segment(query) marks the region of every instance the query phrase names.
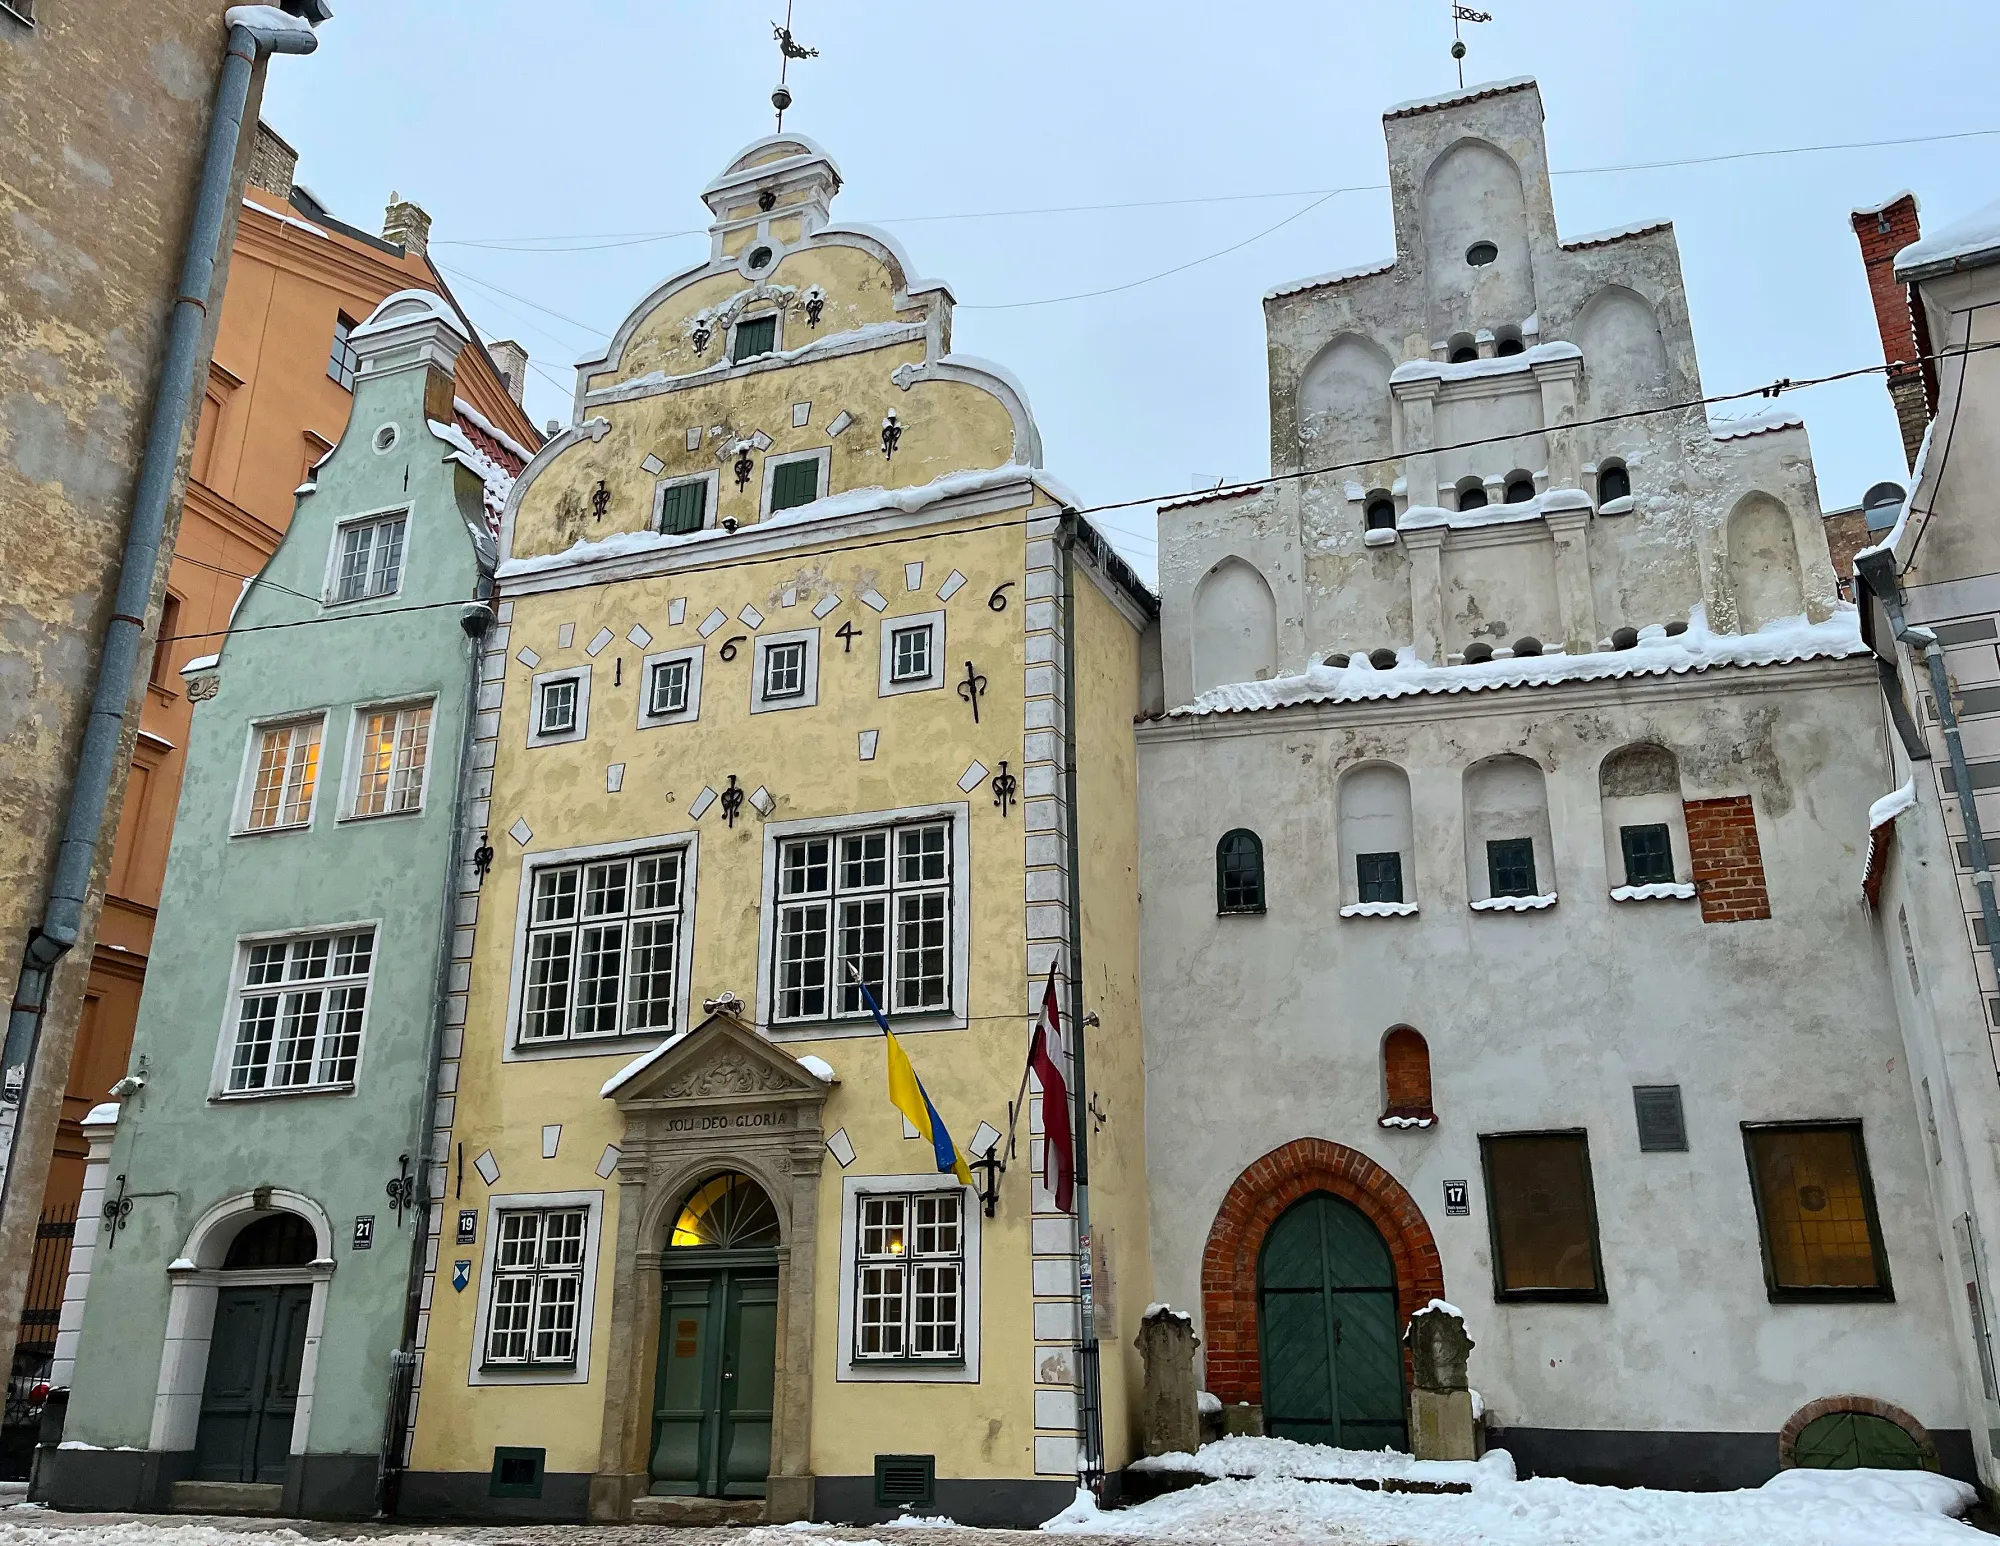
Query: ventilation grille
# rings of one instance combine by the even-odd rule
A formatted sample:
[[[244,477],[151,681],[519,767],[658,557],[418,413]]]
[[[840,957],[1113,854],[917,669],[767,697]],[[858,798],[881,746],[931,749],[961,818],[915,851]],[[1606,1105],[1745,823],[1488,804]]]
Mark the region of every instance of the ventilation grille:
[[[1642,1152],[1670,1152],[1687,1151],[1688,1145],[1680,1089],[1678,1085],[1634,1087],[1633,1092],[1640,1148]]]
[[[499,1446],[495,1448],[489,1490],[491,1497],[541,1498],[546,1450],[540,1448]]]
[[[882,1508],[911,1507],[933,1507],[935,1502],[935,1456],[927,1455],[876,1455],[874,1466],[875,1505]]]

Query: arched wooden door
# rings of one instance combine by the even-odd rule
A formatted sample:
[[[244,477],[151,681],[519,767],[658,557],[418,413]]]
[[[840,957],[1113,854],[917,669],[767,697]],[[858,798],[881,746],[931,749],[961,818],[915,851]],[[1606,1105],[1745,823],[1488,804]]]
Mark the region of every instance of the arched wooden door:
[[[316,1236],[305,1218],[279,1211],[250,1222],[233,1240],[222,1271],[235,1279],[219,1287],[195,1443],[195,1479],[238,1483],[281,1483],[286,1479],[312,1296],[310,1284],[257,1282],[259,1276],[309,1264],[316,1252]]]
[[[1313,1193],[1294,1204],[1270,1227],[1259,1256],[1259,1330],[1265,1431],[1276,1437],[1353,1449],[1407,1448],[1407,1428],[1394,1266],[1382,1236],[1356,1207],[1327,1193]]]

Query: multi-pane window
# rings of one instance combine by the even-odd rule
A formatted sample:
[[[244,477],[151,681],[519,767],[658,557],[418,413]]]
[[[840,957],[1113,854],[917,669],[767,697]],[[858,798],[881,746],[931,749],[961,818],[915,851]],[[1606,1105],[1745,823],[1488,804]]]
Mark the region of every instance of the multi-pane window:
[[[429,705],[372,711],[367,715],[361,739],[353,815],[364,816],[400,813],[417,809],[422,801],[430,738],[432,711]]]
[[[927,679],[932,673],[932,626],[926,625],[895,630],[892,635],[891,679],[896,683]]]
[[[1495,897],[1537,895],[1535,859],[1532,839],[1528,838],[1489,839],[1487,849],[1490,894]]]
[[[1772,1298],[1859,1298],[1891,1296],[1886,1261],[1859,1123],[1745,1127],[1745,1140],[1764,1248],[1768,1289]]]
[[[764,652],[763,697],[767,700],[800,697],[805,694],[807,645],[804,641],[774,642]]]
[[[1363,903],[1400,903],[1404,901],[1401,852],[1359,854],[1356,859],[1359,900]]]
[[[501,1211],[498,1217],[485,1363],[508,1365],[571,1365],[576,1362],[585,1248],[588,1235],[587,1207]]]
[[[760,317],[747,319],[737,325],[733,339],[731,353],[732,361],[736,362],[772,352],[776,346],[777,317],[774,313]]]
[[[666,534],[684,534],[699,531],[705,526],[706,514],[707,482],[704,478],[666,485],[661,489],[659,530]]]
[[[337,315],[333,332],[327,371],[328,376],[344,389],[352,392],[360,363],[358,353],[349,340],[356,325],[352,319],[342,313]]]
[[[1261,839],[1247,829],[1235,829],[1225,834],[1218,843],[1216,857],[1218,911],[1222,913],[1261,913],[1266,909]]]
[[[648,714],[655,717],[684,713],[688,706],[692,661],[684,657],[659,662],[653,668],[649,687]]]
[[[1480,1137],[1494,1257],[1496,1297],[1506,1299],[1601,1300],[1604,1296],[1586,1135],[1581,1132],[1544,1132]]]
[[[772,469],[770,511],[775,512],[813,502],[819,497],[819,474],[820,462],[818,456],[807,456],[780,463]]]
[[[623,1034],[662,1033],[673,1030],[683,883],[683,855],[678,849],[539,868],[532,877],[521,1039],[524,1046]]]
[[[536,733],[543,737],[572,734],[576,730],[579,681],[573,677],[563,677],[541,682],[536,710]]]
[[[358,1059],[373,951],[373,930],[363,930],[249,944],[245,949],[227,1086],[229,1093],[272,1092],[352,1084]]]
[[[777,1019],[795,1021],[867,1015],[868,1003],[848,967],[853,967],[886,1013],[946,1010],[950,1001],[950,835],[948,823],[939,822],[789,839],[780,846],[775,958]]]
[[[1620,827],[1620,838],[1627,885],[1634,886],[1674,882],[1675,875],[1669,827],[1664,822]]]
[[[963,1359],[964,1279],[963,1193],[955,1190],[888,1195],[866,1194],[858,1197],[855,1338],[856,1361],[910,1360],[955,1361]]]
[[[407,516],[399,514],[385,518],[341,526],[337,539],[336,566],[332,600],[340,603],[391,595],[398,589],[403,560]]]
[[[258,733],[254,779],[244,825],[249,831],[308,825],[312,815],[323,724],[319,718],[263,728]]]

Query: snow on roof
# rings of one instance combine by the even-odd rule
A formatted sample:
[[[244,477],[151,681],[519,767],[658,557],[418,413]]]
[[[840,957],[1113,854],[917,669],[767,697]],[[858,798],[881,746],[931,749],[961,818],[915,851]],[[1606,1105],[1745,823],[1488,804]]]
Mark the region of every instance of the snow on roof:
[[[1334,285],[1347,281],[1389,271],[1395,267],[1397,260],[1394,256],[1384,260],[1343,270],[1334,271],[1293,281],[1265,291],[1264,300],[1276,299],[1316,288]]]
[[[321,227],[291,215],[284,214],[246,196],[242,201],[243,207],[255,211],[284,225],[295,228],[320,238],[332,240],[330,233]]]
[[[1871,833],[1894,820],[1917,803],[1913,776],[1900,788],[1878,799],[1871,805],[1868,815],[1868,825]]]
[[[1160,503],[1157,507],[1160,511],[1183,508],[1206,503],[1245,497],[1261,491],[1265,485],[1261,480],[1251,483],[1217,488]]]
[[[1917,804],[1914,774],[1900,788],[1878,799],[1871,805],[1868,815],[1868,845],[1862,873],[1862,889],[1871,906],[1878,901],[1896,819]]]
[[[1550,489],[1526,501],[1492,503],[1470,510],[1449,510],[1435,506],[1410,506],[1396,519],[1397,530],[1405,532],[1443,527],[1453,530],[1462,530],[1498,524],[1509,524],[1538,519],[1550,512],[1565,510],[1591,510],[1592,504],[1589,495],[1578,489]]]
[[[797,1058],[801,1066],[823,1082],[830,1084],[838,1082],[837,1076],[831,1064],[816,1055],[807,1054]]]
[[[1852,561],[1854,573],[1859,573],[1858,564],[1861,559],[1883,551],[1893,551],[1905,531],[1917,493],[1924,480],[1936,422],[1934,418],[1927,426],[1911,471],[1910,482],[1895,522],[1879,541],[1856,551]]]
[[[115,1125],[119,1119],[121,1108],[118,1102],[104,1102],[93,1107],[87,1112],[82,1120],[83,1126],[100,1125]]]
[[[180,674],[186,677],[212,669],[219,665],[220,655],[213,653],[190,660],[180,670]]]
[[[1625,238],[1671,227],[1672,218],[1655,218],[1585,234],[1563,240],[1560,245],[1567,250],[1575,250],[1600,245]]]
[[[427,426],[437,438],[454,448],[454,454],[445,460],[458,462],[479,477],[484,487],[483,501],[490,531],[497,537],[507,497],[526,460],[514,456],[497,438],[486,434],[469,421],[446,424],[431,419]]]
[[[1390,376],[1391,384],[1426,379],[1456,381],[1528,371],[1537,363],[1583,358],[1581,349],[1572,342],[1558,341],[1533,346],[1513,355],[1477,359],[1456,364],[1431,360],[1410,360],[1397,366]]]
[[[1902,189],[1874,205],[1856,208],[1850,213],[1857,217],[1878,215],[1907,197],[1921,214],[1921,205],[1916,195],[1910,189]]]
[[[600,1087],[600,1096],[608,1098],[685,1039],[692,1032],[684,1031],[667,1038],[658,1046],[630,1061]]]
[[[1854,605],[1840,604],[1826,620],[1813,624],[1801,616],[1776,621],[1749,635],[1716,634],[1708,627],[1703,606],[1693,608],[1685,633],[1670,637],[1658,624],[1641,630],[1639,644],[1627,650],[1602,650],[1573,655],[1559,652],[1442,667],[1417,660],[1412,649],[1400,650],[1397,664],[1385,670],[1373,668],[1365,655],[1355,654],[1346,668],[1332,667],[1315,660],[1302,674],[1211,687],[1189,705],[1169,711],[1167,718],[1204,718],[1220,714],[1329,703],[1387,700],[1422,694],[1451,693],[1686,673],[1721,666],[1761,666],[1817,659],[1836,659],[1866,653]]]
[[[825,162],[838,180],[844,181],[837,163],[816,141],[802,134],[782,131],[753,141],[739,149],[730,159],[725,170],[709,182],[701,192],[703,197],[717,191],[739,185],[748,180],[775,175],[817,159]],[[761,151],[782,146],[797,147],[793,154],[753,165],[746,164]]]
[[[492,440],[518,460],[523,467],[534,457],[534,451],[512,438],[482,415],[477,409],[463,399],[454,398],[455,416],[462,424]]]
[[[229,27],[245,26],[268,36],[279,34],[301,34],[312,37],[313,30],[310,24],[302,18],[285,12],[274,5],[258,4],[232,6],[225,13],[225,24]]]
[[[1519,90],[1535,88],[1536,82],[1533,76],[1522,76],[1467,87],[1445,94],[1398,103],[1384,112],[1384,120],[1406,116],[1487,98]]]
[[[2000,261],[2000,198],[1899,251],[1895,259],[1895,274],[1900,279],[1953,269],[1980,267]]]
[[[1738,439],[1774,431],[1804,427],[1805,422],[1802,413],[1787,409],[1773,409],[1735,417],[1710,418],[1709,427],[1712,438],[1718,440]]]
[[[394,293],[383,300],[368,317],[350,333],[350,341],[359,340],[369,335],[420,320],[436,320],[444,323],[461,336],[467,336],[467,327],[443,297],[432,291],[415,288],[409,288]]]
[[[868,323],[845,332],[817,336],[796,348],[770,351],[736,360],[724,354],[711,363],[697,370],[674,376],[659,370],[591,390],[593,395],[608,392],[641,392],[709,374],[726,373],[742,363],[773,361],[792,362],[834,346],[845,348],[877,338],[890,342],[921,338],[924,332],[923,322],[906,320]],[[576,363],[580,370],[602,362],[602,355],[579,359]]]

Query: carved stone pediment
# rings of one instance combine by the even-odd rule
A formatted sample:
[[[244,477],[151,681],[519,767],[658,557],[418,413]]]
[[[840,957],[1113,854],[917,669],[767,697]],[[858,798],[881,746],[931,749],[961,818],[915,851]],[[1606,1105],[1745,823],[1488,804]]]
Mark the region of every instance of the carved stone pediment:
[[[751,1101],[780,1103],[823,1102],[830,1088],[787,1052],[732,1015],[719,1011],[623,1072],[606,1087],[605,1094],[623,1109],[656,1108],[675,1104],[705,1105]]]

